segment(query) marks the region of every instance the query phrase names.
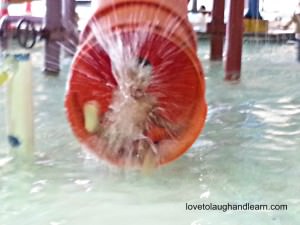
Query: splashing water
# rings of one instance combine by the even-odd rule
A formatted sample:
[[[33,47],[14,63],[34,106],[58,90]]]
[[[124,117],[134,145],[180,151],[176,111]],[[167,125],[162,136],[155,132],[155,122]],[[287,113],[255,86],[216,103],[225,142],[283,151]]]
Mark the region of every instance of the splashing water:
[[[154,7],[142,1],[141,6],[133,1],[120,1],[130,8],[125,10],[119,5],[115,5],[110,16],[103,15],[105,10],[100,8],[92,18],[83,32],[81,44],[72,68],[66,103],[69,118],[74,131],[84,145],[102,158],[119,165],[134,167],[139,167],[149,163],[154,167],[167,162],[173,160],[186,151],[197,137],[203,125],[206,112],[206,106],[204,98],[204,83],[201,69],[194,46],[194,34],[185,16],[170,14],[165,15],[165,4],[159,4]],[[80,126],[84,123],[84,132],[73,124],[77,123],[72,115],[72,111],[82,111]],[[179,29],[184,22],[189,33]],[[196,119],[200,121],[193,124]],[[71,93],[76,91],[76,95]],[[84,94],[79,92],[89,92]]]

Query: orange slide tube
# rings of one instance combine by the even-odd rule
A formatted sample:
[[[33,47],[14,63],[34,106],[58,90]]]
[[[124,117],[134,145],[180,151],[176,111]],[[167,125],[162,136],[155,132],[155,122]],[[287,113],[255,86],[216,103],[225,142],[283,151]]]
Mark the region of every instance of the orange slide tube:
[[[81,143],[97,156],[115,165],[122,167],[141,167],[151,159],[156,167],[170,162],[178,158],[188,150],[197,138],[204,126],[207,109],[205,98],[205,84],[203,71],[197,56],[195,35],[186,17],[186,0],[176,1],[176,4],[171,4],[172,1],[150,0],[104,0],[99,2],[99,7],[86,26],[81,37],[81,44],[73,62],[68,83],[65,104],[68,119],[75,135]],[[86,128],[87,117],[85,111],[86,104],[93,104],[97,116],[96,121],[96,129],[92,132]]]

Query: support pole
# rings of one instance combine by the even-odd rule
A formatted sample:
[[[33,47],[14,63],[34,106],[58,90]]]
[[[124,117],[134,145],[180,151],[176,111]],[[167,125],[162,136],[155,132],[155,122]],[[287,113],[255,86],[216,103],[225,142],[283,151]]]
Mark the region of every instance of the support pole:
[[[297,39],[297,60],[300,64],[300,39]]]
[[[31,0],[27,0],[29,1],[26,1],[26,5],[25,10],[27,15],[31,15],[32,13]]]
[[[213,7],[212,18],[212,22],[208,24],[208,31],[211,35],[210,55],[210,59],[213,61],[222,60],[223,54],[223,49],[224,39],[226,27],[224,23],[225,0],[214,0]]]
[[[58,31],[62,29],[62,5],[61,0],[47,0],[46,2],[46,6],[45,25],[45,29],[49,31],[50,33]],[[45,54],[44,71],[56,74],[59,73],[60,69],[60,45],[58,41],[50,38],[46,40],[45,47]]]
[[[244,0],[234,0],[236,1],[231,0],[230,7],[230,11],[228,29],[228,43],[227,58],[225,70],[225,79],[228,80],[232,81],[241,79],[240,78],[241,72],[242,51],[243,33],[243,18],[244,4]]]
[[[245,18],[250,19],[257,19],[261,20],[263,19],[261,15],[260,16],[259,7],[259,0],[248,0],[248,12],[246,13]]]
[[[9,15],[8,11],[8,7],[9,5],[8,0],[0,0],[0,52],[6,50],[8,47],[8,38],[9,28],[8,17]]]
[[[8,4],[9,6],[8,0],[0,0],[0,18],[4,16],[8,15]]]
[[[8,20],[9,16],[7,15],[0,18],[0,52],[7,50],[8,46],[9,32],[9,28],[10,24]]]
[[[73,56],[76,50],[79,41],[78,32],[78,28],[77,19],[78,21],[77,15],[75,10],[76,6],[76,4],[75,0],[63,0],[63,6],[62,4],[63,12],[63,26],[66,33],[65,39],[64,42],[64,48],[65,54],[69,56]]]
[[[192,8],[191,12],[193,13],[197,13],[198,9],[197,0],[193,0],[192,4]]]

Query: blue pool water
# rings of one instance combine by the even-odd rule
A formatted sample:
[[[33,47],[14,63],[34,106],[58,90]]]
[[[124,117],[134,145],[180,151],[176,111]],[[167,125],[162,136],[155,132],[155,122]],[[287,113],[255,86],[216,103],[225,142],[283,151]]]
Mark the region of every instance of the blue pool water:
[[[202,41],[199,47],[199,55],[206,73],[207,91],[207,98],[209,109],[206,126],[202,134],[192,148],[177,161],[159,169],[151,175],[146,176],[136,172],[119,170],[115,168],[110,168],[84,153],[73,136],[65,118],[63,103],[65,87],[70,60],[64,59],[60,77],[45,77],[40,73],[42,53],[41,48],[31,54],[35,68],[34,75],[35,123],[36,139],[36,157],[32,163],[22,163],[9,160],[4,121],[4,89],[0,91],[0,225],[7,225],[130,225],[280,225],[298,225],[300,221],[300,104],[299,78],[300,64],[295,61],[295,48],[291,45],[245,43],[244,50],[242,80],[236,84],[224,82],[223,67],[222,63],[211,63],[208,59],[208,42]],[[191,204],[273,204],[288,204],[288,211],[214,211],[186,210],[186,203]]]

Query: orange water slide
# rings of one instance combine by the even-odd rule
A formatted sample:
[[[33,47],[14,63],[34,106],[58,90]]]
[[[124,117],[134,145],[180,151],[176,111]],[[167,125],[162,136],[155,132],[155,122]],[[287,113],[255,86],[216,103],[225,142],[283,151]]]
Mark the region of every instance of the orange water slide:
[[[186,0],[178,1],[174,5],[172,1],[150,0],[109,0],[100,2],[97,10],[88,23],[82,35],[81,44],[73,62],[68,83],[65,103],[68,119],[75,135],[84,146],[100,158],[120,167],[141,167],[149,161],[153,161],[155,167],[168,163],[178,158],[188,150],[197,138],[204,126],[207,109],[205,98],[205,84],[203,70],[197,56],[197,52],[195,35],[186,17]],[[89,113],[85,110],[91,106],[95,107]],[[92,126],[86,125],[93,120]]]

